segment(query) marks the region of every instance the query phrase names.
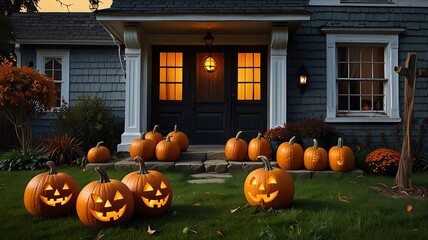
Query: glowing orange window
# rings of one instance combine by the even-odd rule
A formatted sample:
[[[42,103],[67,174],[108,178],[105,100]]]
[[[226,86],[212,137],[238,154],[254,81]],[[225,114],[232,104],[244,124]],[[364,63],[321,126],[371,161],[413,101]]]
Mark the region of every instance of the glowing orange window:
[[[238,75],[237,92],[238,100],[261,100],[261,53],[238,53]]]
[[[183,82],[183,53],[179,52],[160,52],[160,64],[159,93],[159,100],[171,100],[178,101],[182,100]]]

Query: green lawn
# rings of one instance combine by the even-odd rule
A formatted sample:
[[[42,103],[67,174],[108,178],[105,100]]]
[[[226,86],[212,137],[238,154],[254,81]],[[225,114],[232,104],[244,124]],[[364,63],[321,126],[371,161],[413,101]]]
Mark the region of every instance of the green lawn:
[[[345,176],[308,179],[304,178],[294,178],[296,192],[292,207],[275,211],[266,211],[259,207],[247,207],[243,191],[243,183],[247,173],[236,174],[224,184],[189,184],[185,181],[189,176],[179,173],[165,173],[171,183],[174,194],[173,201],[170,211],[162,216],[141,218],[135,216],[126,224],[118,227],[93,229],[82,224],[75,213],[65,217],[49,219],[31,216],[26,210],[23,203],[23,192],[28,181],[35,175],[45,171],[0,172],[0,239],[96,239],[98,234],[103,239],[215,239],[221,238],[217,231],[221,232],[227,239],[413,239],[428,239],[428,204],[427,200],[401,199],[392,199],[380,196],[367,188],[378,183],[391,184],[393,179],[373,176],[358,177],[349,177]],[[97,172],[86,172],[76,167],[71,168],[59,168],[59,172],[66,172],[75,177],[81,190],[88,182],[99,179]],[[412,179],[415,185],[428,186],[428,174],[414,174]],[[119,180],[128,173],[120,171],[108,171],[110,178]],[[146,232],[148,225],[157,230],[155,234],[150,236]],[[406,208],[409,204],[413,206],[413,212],[407,212]],[[185,227],[192,230],[186,234],[182,233]],[[234,213],[230,210],[243,207]],[[198,202],[202,206],[194,206]]]

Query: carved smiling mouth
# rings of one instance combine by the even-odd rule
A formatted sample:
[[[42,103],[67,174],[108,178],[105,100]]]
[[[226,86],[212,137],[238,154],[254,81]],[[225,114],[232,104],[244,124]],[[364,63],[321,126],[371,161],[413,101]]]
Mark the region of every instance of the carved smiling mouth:
[[[247,192],[247,194],[253,201],[258,202],[262,200],[266,203],[270,202],[277,197],[279,191],[275,191],[274,193],[268,194],[252,194],[251,192]]]
[[[45,197],[41,195],[40,194],[40,198],[46,205],[51,206],[55,206],[64,205],[68,203],[71,198],[72,194],[69,194],[71,195],[65,197],[59,198],[51,198]]]
[[[151,208],[154,208],[156,204],[157,208],[159,208],[163,207],[167,203],[169,198],[169,193],[164,199],[154,200],[150,200],[146,198],[142,197],[141,197],[145,205]]]
[[[126,203],[122,208],[117,211],[101,212],[96,211],[91,209],[89,209],[92,215],[99,220],[105,222],[113,221],[119,219],[124,213],[126,209]]]

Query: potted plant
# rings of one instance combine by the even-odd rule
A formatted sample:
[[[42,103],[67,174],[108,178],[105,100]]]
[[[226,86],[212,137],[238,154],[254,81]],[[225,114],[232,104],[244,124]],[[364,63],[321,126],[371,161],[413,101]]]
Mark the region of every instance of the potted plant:
[[[335,128],[326,123],[321,117],[304,117],[304,118],[294,123],[296,137],[300,138],[300,141],[305,148],[309,147],[313,145],[313,139],[317,139],[320,147],[321,146],[327,149],[332,146],[329,139],[334,139]]]
[[[264,138],[268,140],[270,142],[272,153],[272,159],[275,159],[276,153],[278,147],[282,142],[287,141],[286,130],[285,132],[285,127],[281,126],[278,126],[267,130],[264,134]]]

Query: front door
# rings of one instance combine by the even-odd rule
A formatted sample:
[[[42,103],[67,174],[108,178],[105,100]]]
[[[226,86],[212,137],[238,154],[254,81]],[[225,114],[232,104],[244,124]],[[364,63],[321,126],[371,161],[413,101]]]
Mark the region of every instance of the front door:
[[[255,137],[258,132],[265,132],[267,125],[267,94],[266,48],[260,47],[216,47],[208,50],[203,47],[173,47],[155,46],[153,50],[152,112],[151,123],[149,129],[155,125],[160,125],[161,133],[166,134],[177,124],[179,129],[187,133],[192,144],[223,144],[240,130],[244,132],[243,136],[247,141]],[[215,62],[215,69],[204,69],[203,62],[208,57],[212,57]]]

